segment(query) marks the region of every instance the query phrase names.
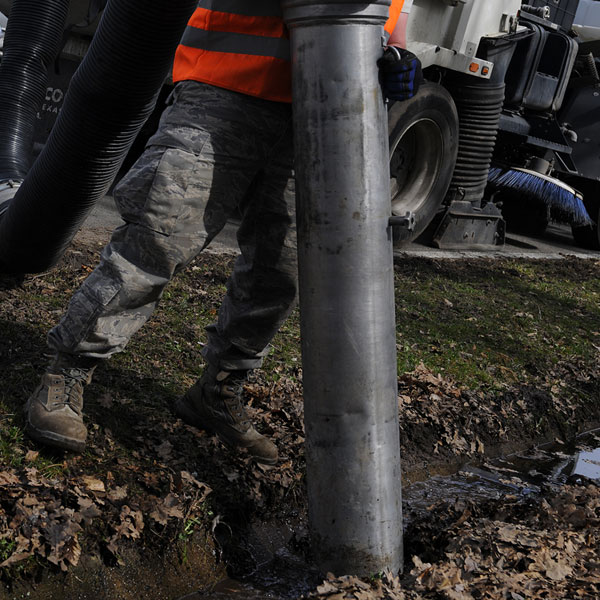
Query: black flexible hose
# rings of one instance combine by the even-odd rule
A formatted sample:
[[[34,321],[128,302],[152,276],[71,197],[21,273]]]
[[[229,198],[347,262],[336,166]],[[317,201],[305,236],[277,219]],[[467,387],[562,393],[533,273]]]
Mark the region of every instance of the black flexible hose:
[[[488,175],[497,136],[500,116],[503,105],[505,87],[503,83],[495,84],[483,80],[474,85],[463,85],[452,90],[459,116],[460,128],[458,156],[452,180],[449,188],[448,197],[469,201],[475,205],[480,203],[487,183]]]
[[[0,65],[0,182],[23,180],[30,166],[36,115],[42,103],[46,89],[48,67],[55,58],[61,42],[70,0],[15,0],[12,4],[4,40],[3,56]]]
[[[110,0],[88,52],[71,81],[62,110],[42,152],[32,167],[0,221],[0,273],[31,273],[45,270],[56,264],[96,201],[106,193],[132,143],[154,106],[157,95],[168,75],[176,48],[189,18],[197,4],[197,0]]]

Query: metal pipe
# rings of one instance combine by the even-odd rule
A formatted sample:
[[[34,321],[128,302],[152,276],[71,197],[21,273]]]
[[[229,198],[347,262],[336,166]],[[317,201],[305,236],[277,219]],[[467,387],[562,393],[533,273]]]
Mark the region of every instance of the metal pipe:
[[[337,573],[372,574],[388,568],[398,572],[402,564],[402,523],[394,312],[392,234],[389,224],[390,200],[386,115],[375,66],[384,46],[383,28],[391,1],[283,0],[284,17],[290,30],[293,67],[293,100],[296,160],[298,244],[309,517],[314,553],[321,569]]]

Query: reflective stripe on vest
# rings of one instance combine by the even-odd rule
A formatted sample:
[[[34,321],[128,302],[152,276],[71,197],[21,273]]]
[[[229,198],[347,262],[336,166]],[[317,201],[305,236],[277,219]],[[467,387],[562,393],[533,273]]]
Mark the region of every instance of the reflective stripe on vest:
[[[270,57],[290,61],[290,49],[289,40],[282,38],[261,37],[254,35],[216,31],[209,31],[188,26],[181,40],[182,45],[197,49],[208,51],[251,55],[256,56]]]
[[[172,77],[176,82],[188,79],[204,82],[220,87],[274,101],[291,102],[291,71],[289,37],[287,29],[284,24],[279,0],[200,0],[197,8],[190,20],[177,50]],[[392,0],[389,19],[385,27],[387,37],[392,32],[398,19],[404,0]]]
[[[282,17],[281,4],[280,0],[201,0],[197,3],[199,8],[240,15],[249,16],[273,16]]]

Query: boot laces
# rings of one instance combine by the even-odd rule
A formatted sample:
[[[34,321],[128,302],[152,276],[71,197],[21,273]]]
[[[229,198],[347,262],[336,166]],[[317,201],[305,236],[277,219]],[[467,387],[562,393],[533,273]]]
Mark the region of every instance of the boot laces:
[[[218,387],[219,394],[232,416],[235,422],[244,427],[250,426],[250,421],[242,401],[243,386],[246,379],[245,375],[238,375],[234,373],[230,373],[227,377]]]
[[[82,416],[83,405],[82,386],[88,381],[89,373],[88,369],[76,368],[64,368],[60,370],[64,378],[65,387],[64,394],[61,399],[54,403],[58,406],[63,405],[68,406],[79,415]],[[77,388],[77,383],[80,386]]]

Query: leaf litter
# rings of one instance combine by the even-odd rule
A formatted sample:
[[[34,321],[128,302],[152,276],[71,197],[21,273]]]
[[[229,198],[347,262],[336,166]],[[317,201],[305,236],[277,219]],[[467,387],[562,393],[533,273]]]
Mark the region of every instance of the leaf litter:
[[[93,422],[89,449],[84,456],[55,456],[22,439],[12,444],[15,460],[0,467],[0,544],[4,577],[16,577],[14,568],[32,558],[46,560],[47,568],[65,572],[77,567],[83,554],[100,556],[108,564],[120,565],[126,548],[144,547],[160,554],[196,524],[211,533],[219,522],[234,536],[251,520],[306,520],[302,373],[297,363],[268,365],[245,385],[244,393],[257,428],[272,437],[280,449],[281,461],[276,467],[262,467],[223,448],[217,440],[174,419],[168,411],[174,395],[150,376],[139,376],[134,358],[131,367],[99,370],[97,388],[86,395]],[[527,495],[508,487],[502,495],[484,500],[449,499],[434,502],[407,524],[405,574],[384,573],[373,579],[331,575],[302,597],[338,600],[414,600],[421,598],[477,599],[598,598],[598,536],[599,501],[597,484],[557,484]],[[422,464],[433,474],[441,465],[491,456],[504,450],[557,435],[564,438],[600,414],[598,403],[582,402],[573,389],[598,390],[599,368],[572,358],[540,374],[535,386],[506,385],[500,393],[469,389],[421,364],[399,377],[400,433],[406,482],[420,478]],[[45,360],[39,351],[29,351],[32,327],[39,329],[38,338],[43,345],[43,333],[61,311],[28,301],[30,294],[51,298],[60,290],[68,300],[69,286],[76,287],[88,272],[85,251],[80,258],[68,257],[68,266],[56,280],[33,279],[20,288],[3,290],[0,317],[25,324],[23,332],[11,329],[10,343],[2,348],[0,364],[27,379],[11,378],[1,399],[7,409],[0,423],[20,423],[17,400],[25,401],[30,376]],[[198,261],[191,271],[203,281],[185,285],[200,289],[206,304],[217,304],[232,259],[210,255]],[[153,354],[139,345],[141,355],[162,370],[160,382],[169,377],[176,358]],[[164,317],[157,316],[151,332],[165,331]],[[160,402],[146,402],[148,385],[153,389]],[[188,349],[183,341],[175,351],[185,360]],[[231,561],[231,557],[219,554],[214,561]],[[81,259],[85,261],[81,271],[73,270]],[[188,351],[196,362],[198,347]],[[305,539],[296,539],[299,548],[305,547]],[[194,340],[198,328],[189,333]]]

